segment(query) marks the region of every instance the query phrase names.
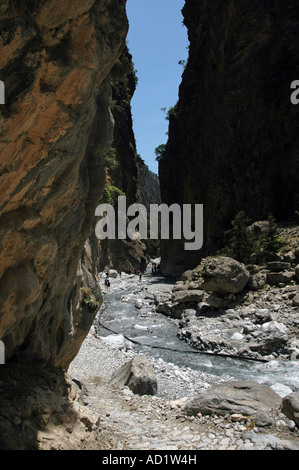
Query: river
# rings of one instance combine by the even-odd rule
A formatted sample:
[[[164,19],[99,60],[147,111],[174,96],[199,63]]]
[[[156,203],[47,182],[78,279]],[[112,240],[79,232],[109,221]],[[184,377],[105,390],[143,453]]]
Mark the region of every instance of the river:
[[[251,380],[271,386],[278,384],[289,387],[293,391],[299,391],[299,361],[283,361],[275,360],[264,363],[255,361],[235,359],[219,356],[202,354],[177,337],[178,321],[155,312],[153,300],[153,292],[170,286],[164,278],[146,273],[140,282],[138,276],[124,274],[116,279],[111,279],[111,287],[109,293],[104,285],[104,277],[100,278],[104,294],[104,304],[97,316],[94,325],[96,333],[103,337],[119,334],[131,341],[130,346],[138,353],[142,353],[149,357],[157,359],[161,358],[166,362],[174,364],[180,367],[187,367],[205,374],[209,383],[209,375],[218,376],[220,380],[242,379]]]

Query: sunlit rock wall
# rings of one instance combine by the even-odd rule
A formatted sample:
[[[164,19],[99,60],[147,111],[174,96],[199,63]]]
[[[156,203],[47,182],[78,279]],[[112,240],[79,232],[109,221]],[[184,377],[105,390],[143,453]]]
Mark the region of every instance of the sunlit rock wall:
[[[92,322],[93,315],[81,310],[82,249],[93,228],[94,210],[101,197],[105,181],[105,165],[104,156],[113,138],[113,119],[110,109],[110,81],[105,79],[123,51],[128,26],[125,9],[125,0],[49,0],[20,2],[3,0],[0,6],[0,58],[1,78],[6,88],[6,104],[0,107],[0,336],[5,344],[7,360],[44,362],[66,367],[76,354]]]

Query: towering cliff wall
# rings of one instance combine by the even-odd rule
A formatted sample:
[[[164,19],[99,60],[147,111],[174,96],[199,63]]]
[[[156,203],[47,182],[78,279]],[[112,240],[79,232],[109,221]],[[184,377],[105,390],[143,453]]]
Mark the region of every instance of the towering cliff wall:
[[[201,257],[213,252],[222,244],[224,231],[228,229],[236,214],[242,209],[254,220],[265,218],[270,211],[279,221],[293,215],[298,203],[298,155],[299,151],[298,118],[299,107],[293,106],[290,101],[290,84],[299,77],[299,11],[296,1],[222,0],[188,0],[183,10],[184,20],[190,40],[189,59],[184,73],[179,95],[179,101],[170,117],[169,140],[159,168],[162,202],[169,203],[204,204],[204,243],[201,251],[184,251],[182,243],[177,241],[161,243],[163,274],[176,274],[199,263]]]
[[[113,141],[105,159],[107,172],[103,201],[113,205],[116,212],[118,196],[125,196],[127,207],[139,201],[138,187],[139,161],[137,154],[135,137],[133,129],[133,122],[131,108],[131,101],[137,85],[137,79],[131,54],[126,47],[110,73],[111,95],[111,111],[113,115],[114,123]],[[128,239],[105,239],[99,243],[99,271],[111,268],[127,272],[131,272],[133,268],[140,269],[141,265],[145,263],[146,255],[146,247],[141,239],[132,240]]]
[[[0,246],[0,339],[5,343],[7,360],[47,362],[56,366],[66,367],[76,354],[93,320],[93,314],[81,308],[80,286],[83,273],[80,263],[83,245],[93,229],[94,210],[101,198],[105,183],[105,156],[113,136],[113,120],[110,110],[110,80],[105,79],[123,51],[128,27],[125,9],[125,0],[54,0],[26,1],[2,0],[0,8],[0,56],[1,78],[6,88],[6,104],[0,107]]]
[[[136,142],[134,133],[131,106],[131,101],[136,89],[138,79],[134,67],[133,58],[126,47],[121,56],[112,69],[110,76],[112,104],[111,109],[115,123],[112,144],[106,156],[107,175],[103,201],[113,204],[117,212],[117,199],[119,195],[126,195],[127,207],[135,203],[140,203],[148,208],[149,204],[160,202],[160,193],[158,176],[151,172],[137,153]],[[98,267],[100,271],[110,267],[127,272],[131,272],[133,268],[139,269],[143,267],[148,259],[156,254],[156,245],[148,240],[132,240],[128,238],[124,240],[113,240],[105,239],[99,243]]]

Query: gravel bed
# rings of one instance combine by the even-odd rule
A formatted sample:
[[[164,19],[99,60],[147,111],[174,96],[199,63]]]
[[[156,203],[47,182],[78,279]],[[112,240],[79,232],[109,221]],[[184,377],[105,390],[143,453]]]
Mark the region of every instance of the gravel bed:
[[[135,353],[133,350],[125,350],[112,347],[108,345],[102,340],[97,338],[90,333],[85,340],[78,354],[70,366],[68,372],[71,378],[79,380],[87,384],[89,380],[95,377],[100,377],[108,382],[112,375],[118,368],[131,359]],[[184,397],[192,397],[199,391],[207,389],[213,383],[218,383],[222,380],[218,377],[210,376],[207,382],[207,375],[198,371],[195,371],[187,367],[182,368],[170,363],[165,362],[161,359],[154,359],[149,357],[158,382],[158,396],[168,399],[176,399]]]

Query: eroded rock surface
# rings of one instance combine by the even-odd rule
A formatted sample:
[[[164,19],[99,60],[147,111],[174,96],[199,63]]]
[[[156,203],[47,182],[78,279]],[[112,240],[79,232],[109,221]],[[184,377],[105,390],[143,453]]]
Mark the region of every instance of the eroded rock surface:
[[[67,366],[77,352],[93,320],[82,313],[80,292],[82,269],[77,271],[84,244],[91,232],[95,208],[102,194],[105,180],[104,155],[111,142],[113,134],[113,120],[110,110],[110,83],[106,78],[123,50],[128,26],[124,0],[45,1],[16,3],[10,0],[1,3],[0,15],[1,27],[0,50],[1,77],[6,87],[6,106],[1,106],[0,165],[0,228],[0,336],[5,343],[7,359],[48,362],[57,366]]]

